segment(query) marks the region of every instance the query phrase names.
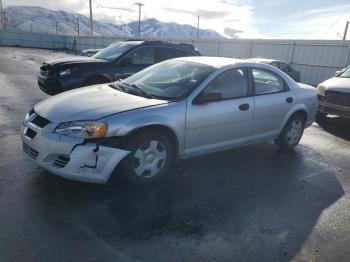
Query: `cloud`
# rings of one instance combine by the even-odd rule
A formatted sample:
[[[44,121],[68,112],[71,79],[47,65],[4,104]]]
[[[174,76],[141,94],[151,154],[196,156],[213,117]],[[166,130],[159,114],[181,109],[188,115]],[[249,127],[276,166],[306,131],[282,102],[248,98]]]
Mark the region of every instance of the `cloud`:
[[[224,35],[224,28],[236,28],[238,36],[245,35],[252,37],[256,36],[258,32],[252,27],[253,15],[253,6],[246,4],[238,4],[234,1],[211,0],[206,1],[200,0],[178,0],[174,1],[154,0],[143,1],[145,5],[142,8],[142,19],[149,18],[154,18],[163,22],[173,22],[181,24],[188,24],[193,26],[197,26],[197,16],[200,15],[200,29],[212,29]],[[118,24],[134,21],[138,19],[138,8],[133,1],[127,0],[118,0],[117,2],[113,0],[93,0],[93,19],[100,20]],[[63,10],[89,16],[89,1],[85,0],[62,0],[58,1],[50,0],[13,0],[4,2],[8,5],[28,5],[28,1],[31,5],[35,5],[54,10]]]
[[[194,16],[198,16],[198,14],[201,18],[208,19],[218,19],[229,15],[231,13],[227,11],[212,11],[200,9],[198,9],[195,11],[191,11],[183,9],[171,8],[166,7],[162,9],[170,12],[175,12],[185,14],[183,13],[189,14]]]
[[[275,28],[272,34],[277,36],[279,38],[295,38],[318,39],[340,39],[343,33],[345,23],[348,18],[346,15],[346,11],[350,11],[350,5],[337,5],[339,6],[322,7],[310,10],[306,10],[297,14],[291,15],[279,20],[280,28]]]
[[[240,33],[242,33],[242,31],[241,30],[237,30],[233,28],[229,28],[227,27],[225,28],[224,29],[224,34],[229,37],[232,38],[238,38]]]

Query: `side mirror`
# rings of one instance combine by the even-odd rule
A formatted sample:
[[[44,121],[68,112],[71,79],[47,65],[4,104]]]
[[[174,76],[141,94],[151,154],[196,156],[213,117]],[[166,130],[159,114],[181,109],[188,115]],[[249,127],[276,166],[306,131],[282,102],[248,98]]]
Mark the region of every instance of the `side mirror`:
[[[335,72],[335,76],[336,76],[342,73],[346,70],[348,69],[346,68],[342,68],[344,69],[341,69]]]
[[[213,91],[209,93],[202,92],[193,100],[193,104],[199,105],[200,104],[204,104],[206,103],[219,101],[223,99],[222,93],[218,91]]]

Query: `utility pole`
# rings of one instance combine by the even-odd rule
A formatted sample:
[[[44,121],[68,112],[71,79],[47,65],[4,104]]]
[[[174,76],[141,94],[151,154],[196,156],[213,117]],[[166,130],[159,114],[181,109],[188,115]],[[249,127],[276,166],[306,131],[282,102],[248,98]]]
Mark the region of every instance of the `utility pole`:
[[[198,14],[197,23],[197,40],[199,37],[199,25],[200,17]]]
[[[90,25],[91,37],[93,37],[93,24],[92,9],[92,0],[89,0],[90,12]]]
[[[79,19],[80,21],[80,16],[78,16],[77,19],[77,29],[78,39],[80,36],[80,23]]]
[[[5,11],[2,11],[3,26],[3,28],[4,32],[6,29],[7,24],[6,13]]]
[[[56,34],[58,37],[58,23],[56,21]]]
[[[346,24],[343,37],[343,40],[346,40],[348,28],[349,26],[349,21],[347,21]]]
[[[141,35],[141,7],[145,5],[140,2],[134,4],[138,5],[139,9],[139,15],[138,30],[139,28],[138,32],[139,38]]]
[[[1,22],[0,30],[4,30],[4,22],[3,11],[2,0],[0,0],[0,24]]]

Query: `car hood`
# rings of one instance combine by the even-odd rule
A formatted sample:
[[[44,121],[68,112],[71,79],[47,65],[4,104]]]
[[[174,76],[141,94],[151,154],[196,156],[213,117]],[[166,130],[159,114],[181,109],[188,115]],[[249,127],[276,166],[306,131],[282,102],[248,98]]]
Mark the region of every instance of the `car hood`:
[[[96,85],[65,92],[49,98],[37,104],[34,108],[35,112],[41,116],[51,121],[56,123],[79,120],[97,120],[106,116],[130,110],[169,103],[164,100],[150,99],[126,93],[111,88],[107,83],[103,85]]]
[[[330,90],[334,91],[345,92],[350,93],[350,78],[334,77],[327,80],[320,84],[326,88],[326,90]]]
[[[68,64],[72,64],[91,63],[104,63],[108,62],[108,61],[100,59],[96,59],[91,57],[67,57],[69,58],[65,58],[53,60],[51,60],[44,63],[47,64],[51,66],[58,66]]]

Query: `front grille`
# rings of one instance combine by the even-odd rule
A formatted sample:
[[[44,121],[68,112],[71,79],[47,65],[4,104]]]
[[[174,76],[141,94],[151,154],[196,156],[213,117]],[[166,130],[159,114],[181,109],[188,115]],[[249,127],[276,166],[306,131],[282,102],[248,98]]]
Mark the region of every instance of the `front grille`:
[[[37,114],[31,121],[32,123],[41,128],[45,127],[46,125],[50,123],[50,121],[45,118],[44,118]]]
[[[34,159],[36,159],[39,153],[39,152],[27,145],[28,144],[22,143],[22,147],[24,152],[31,158]]]
[[[26,136],[31,139],[34,139],[37,133],[33,130],[29,128],[28,127],[25,133],[25,137]]]
[[[337,91],[327,91],[326,94],[326,102],[328,103],[337,105],[350,107],[350,93],[341,92]]]
[[[48,163],[49,164],[58,168],[63,168],[67,165],[70,160],[70,157],[68,155],[56,154],[51,154],[46,158],[44,162]]]

